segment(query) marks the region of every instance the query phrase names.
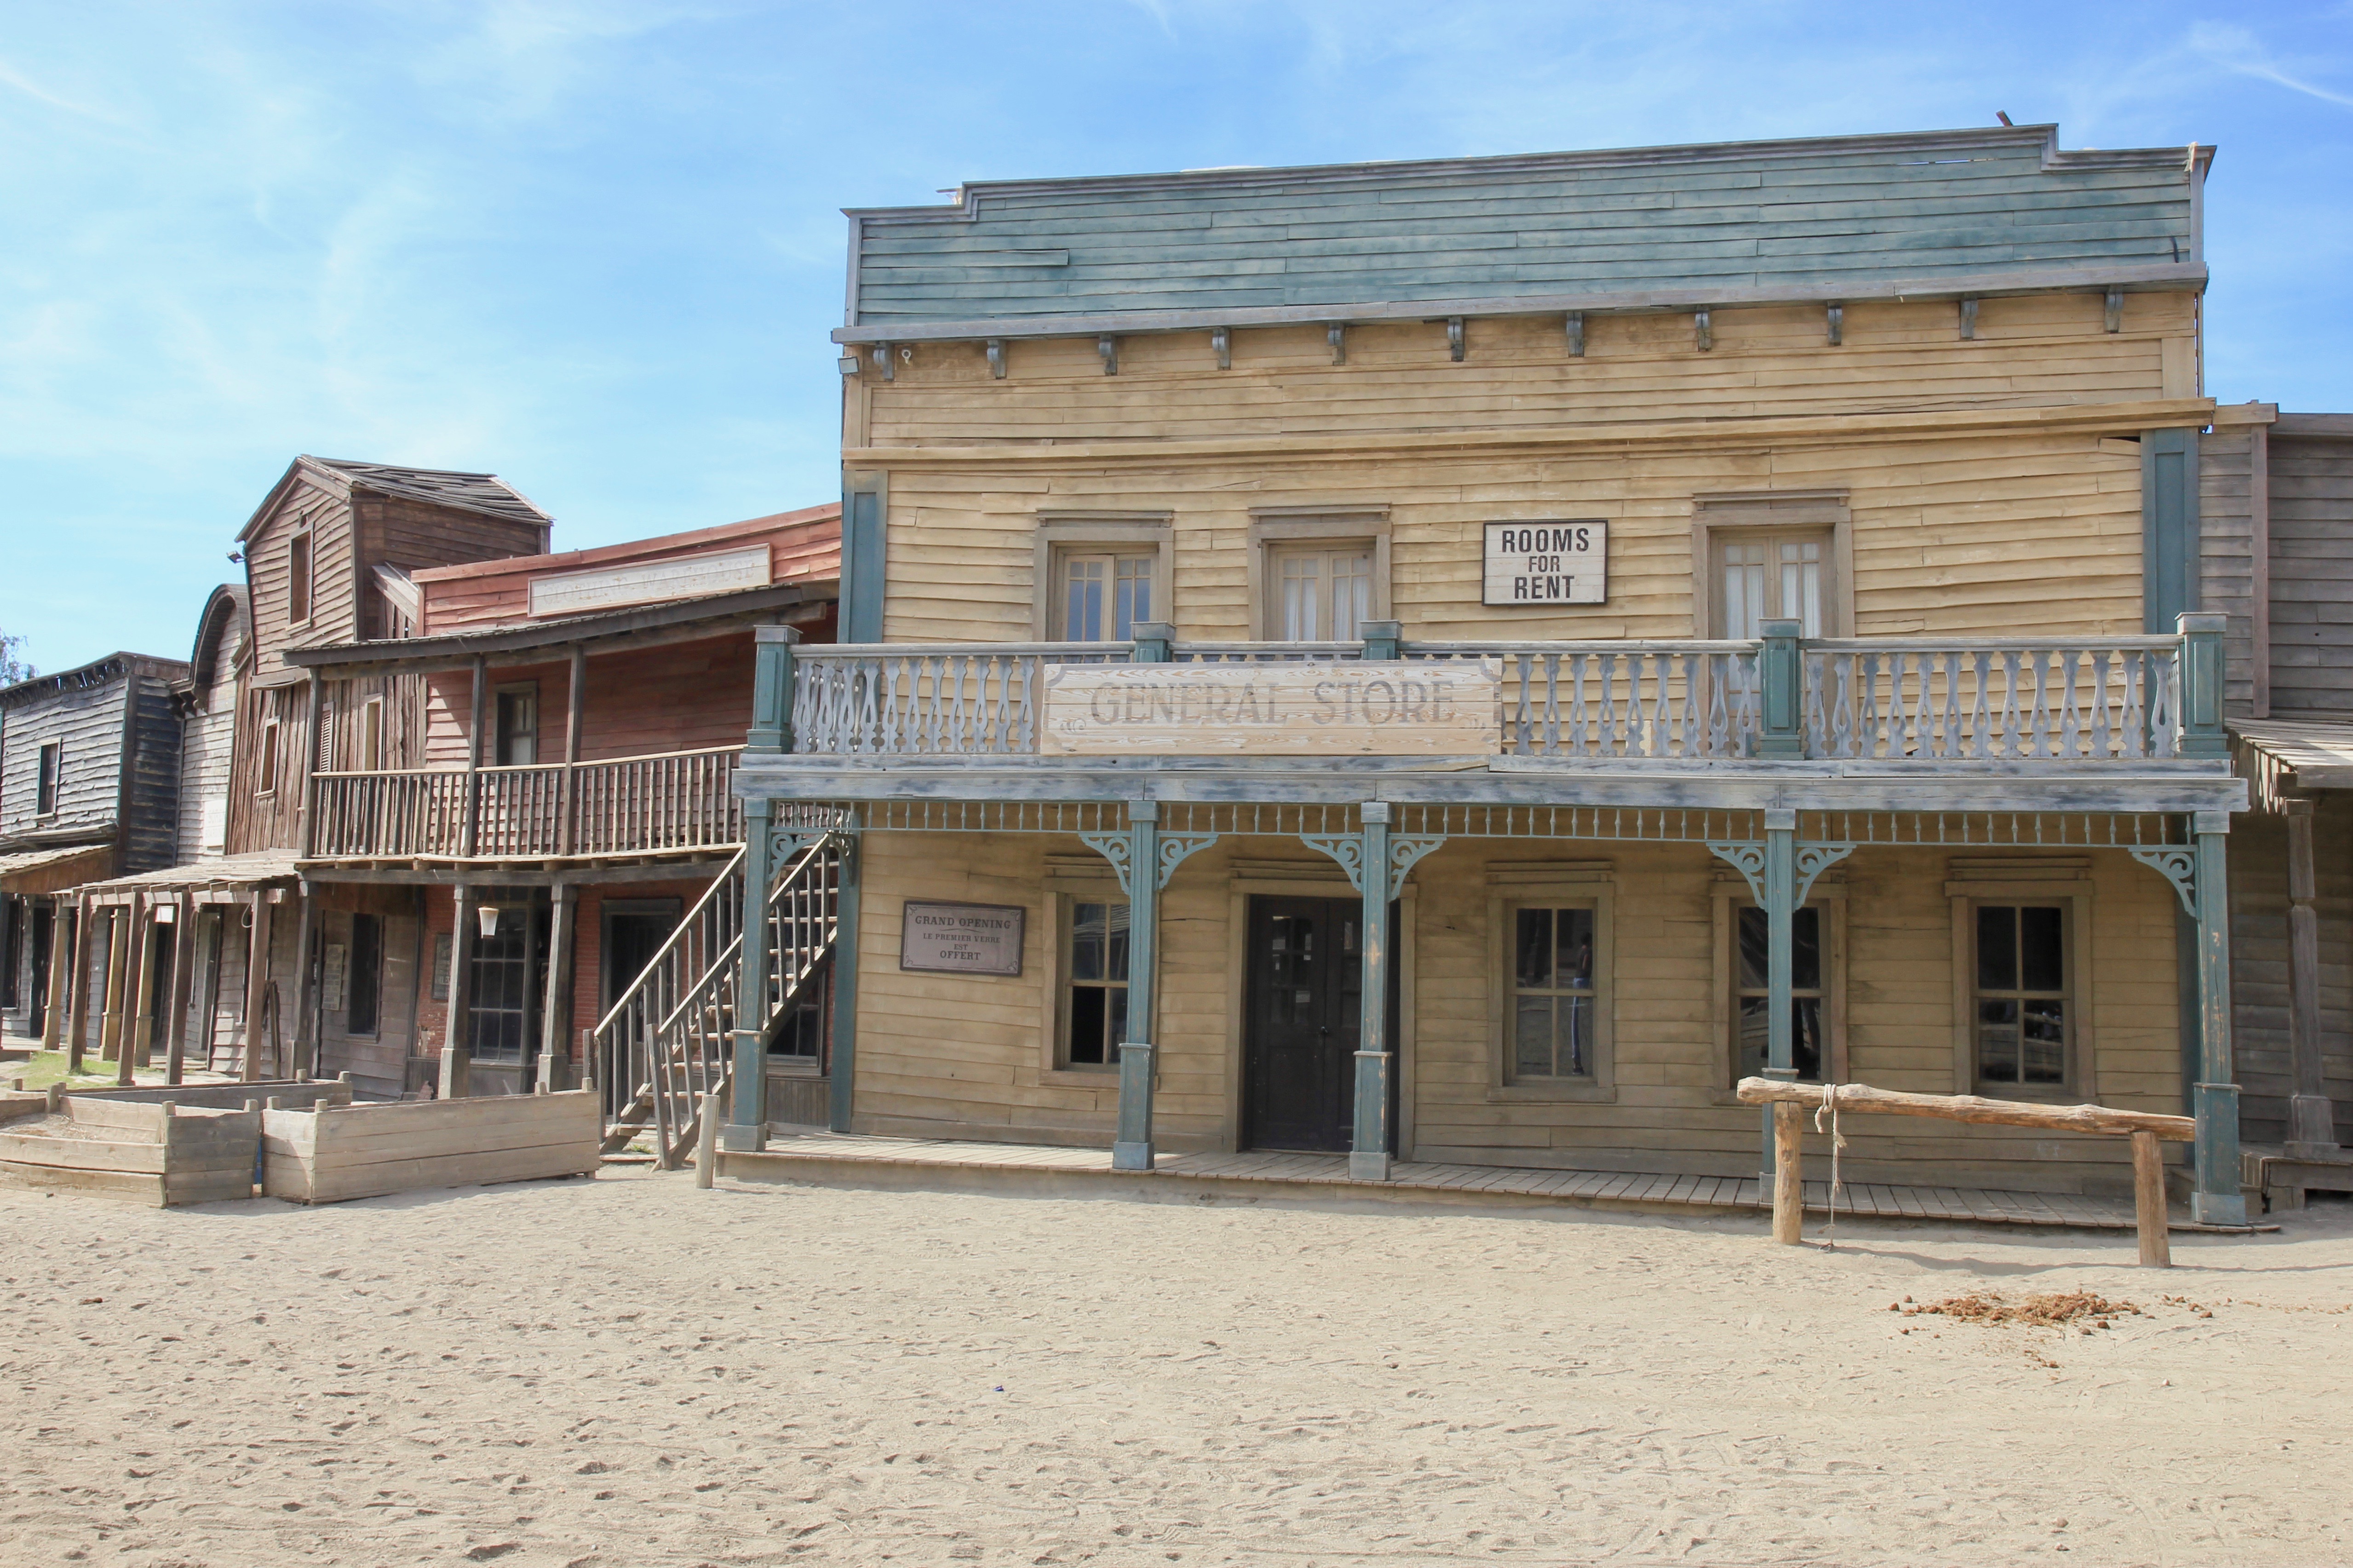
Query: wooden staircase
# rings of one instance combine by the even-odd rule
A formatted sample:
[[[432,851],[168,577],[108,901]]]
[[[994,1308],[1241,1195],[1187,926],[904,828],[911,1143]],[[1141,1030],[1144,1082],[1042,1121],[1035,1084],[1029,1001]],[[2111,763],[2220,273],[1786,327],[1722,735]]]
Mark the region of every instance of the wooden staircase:
[[[617,1153],[639,1136],[652,1133],[658,1166],[677,1169],[693,1148],[704,1103],[723,1104],[731,1082],[742,967],[744,853],[740,849],[659,951],[590,1033],[587,1051],[606,1092],[604,1152]],[[843,842],[829,836],[786,862],[770,888],[760,933],[769,953],[768,980],[760,1025],[764,1038],[786,1017],[831,958],[838,929]]]

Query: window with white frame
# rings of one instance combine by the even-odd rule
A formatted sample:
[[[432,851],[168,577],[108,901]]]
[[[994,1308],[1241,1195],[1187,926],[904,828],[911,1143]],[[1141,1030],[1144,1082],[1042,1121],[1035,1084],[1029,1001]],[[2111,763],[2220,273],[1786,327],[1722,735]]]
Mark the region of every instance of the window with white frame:
[[[1796,619],[1806,637],[1853,636],[1852,519],[1844,489],[1823,489],[1705,494],[1694,497],[1692,548],[1694,631],[1701,637],[1748,640],[1759,637],[1766,619]]]
[[[1285,545],[1271,550],[1268,574],[1272,593],[1268,634],[1272,641],[1330,641],[1356,639],[1362,621],[1376,619],[1374,586],[1375,551],[1369,542],[1331,545]]]
[[[1115,896],[1076,894],[1064,897],[1060,969],[1061,994],[1058,999],[1060,1065],[1076,1068],[1117,1067],[1128,1027],[1127,997],[1130,952],[1130,904]]]
[[[1799,532],[1746,529],[1725,531],[1718,543],[1718,579],[1721,637],[1750,640],[1762,636],[1762,623],[1768,618],[1798,619],[1807,638],[1824,637],[1831,542],[1827,531]]]
[[[1059,552],[1056,559],[1055,617],[1050,635],[1057,640],[1089,642],[1131,639],[1135,623],[1156,619],[1154,585],[1159,564],[1158,550],[1100,551],[1073,546]]]

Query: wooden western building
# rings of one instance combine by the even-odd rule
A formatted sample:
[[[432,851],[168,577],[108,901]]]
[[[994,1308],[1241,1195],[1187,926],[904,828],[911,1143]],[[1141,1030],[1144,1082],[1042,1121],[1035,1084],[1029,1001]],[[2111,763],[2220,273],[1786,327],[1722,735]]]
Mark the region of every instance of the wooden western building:
[[[165,816],[156,868],[79,887],[77,905],[159,947],[162,963],[97,981],[81,1005],[96,1016],[142,1002],[172,1068],[209,1068],[246,1076],[348,1072],[365,1096],[513,1092],[570,1080],[575,1047],[739,850],[741,809],[727,783],[750,715],[754,625],[828,625],[836,570],[834,506],[597,550],[549,554],[549,519],[495,476],[306,458],[298,458],[238,537],[248,581],[216,590],[200,616],[194,658],[178,688],[178,811]]]
[[[0,1022],[23,1042],[60,1039],[76,953],[85,965],[127,963],[130,955],[99,944],[79,943],[69,889],[86,880],[168,865],[174,858],[181,743],[172,695],[189,667],[180,661],[118,651],[75,669],[36,677],[0,690]]]
[[[807,931],[833,951],[828,1124],[844,1131],[1103,1147],[1131,1170],[1167,1151],[1342,1150],[1365,1181],[1400,1160],[1726,1176],[1757,1170],[1760,1117],[1733,1095],[1743,1074],[2196,1113],[2200,1142],[2179,1176],[2201,1221],[2242,1222],[2227,881],[2237,778],[2223,704],[2251,683],[2252,616],[2206,605],[2207,581],[2249,573],[2242,531],[2204,530],[2200,450],[2270,423],[2270,409],[2216,407],[2200,384],[2201,195],[2211,146],[2069,153],[2050,126],[1503,158],[966,184],[944,205],[852,213],[849,320],[839,332],[845,427],[841,643],[828,647],[763,631],[753,736],[734,779],[747,809],[746,962],[723,973],[741,1020],[725,1147],[746,1152],[804,1111],[767,1098],[767,1009]],[[1850,1179],[2083,1192],[2130,1190],[2119,1146],[1996,1127],[1848,1126]]]

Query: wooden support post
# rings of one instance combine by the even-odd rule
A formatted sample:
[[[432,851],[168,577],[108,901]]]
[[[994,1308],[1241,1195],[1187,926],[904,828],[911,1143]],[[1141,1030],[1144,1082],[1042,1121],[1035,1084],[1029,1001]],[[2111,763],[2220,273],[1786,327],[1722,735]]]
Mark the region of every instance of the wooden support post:
[[[560,851],[566,856],[576,853],[578,807],[576,773],[581,758],[585,724],[586,650],[585,643],[575,643],[571,647],[568,674],[565,770],[560,782]]]
[[[470,664],[470,722],[468,738],[467,792],[461,853],[470,858],[477,853],[481,802],[480,772],[483,753],[483,733],[488,696],[486,655],[475,654]]]
[[[860,959],[862,839],[853,835],[845,837],[841,848],[831,993],[828,1128],[837,1132],[850,1131],[854,1107]]]
[[[1802,1183],[1801,1145],[1804,1109],[1797,1103],[1783,1101],[1769,1107],[1769,1119],[1774,1145],[1771,1186],[1773,1240],[1783,1245],[1799,1245],[1802,1237]]]
[[[535,1086],[544,1093],[565,1087],[554,1080],[567,1057],[566,1043],[570,1037],[575,970],[576,888],[569,882],[557,882],[552,889],[546,984],[542,1009],[542,1036]]]
[[[244,1046],[240,1076],[243,1081],[257,1081],[260,1077],[261,1026],[269,982],[270,952],[274,906],[269,901],[266,889],[256,889],[249,902],[252,919],[248,942],[243,1033]]]
[[[79,955],[79,927],[75,910],[61,900],[53,900],[50,914],[47,1002],[44,1009],[42,1044],[44,1051],[57,1051],[64,1040],[75,964]]]
[[[791,721],[795,698],[797,628],[784,626],[756,627],[753,725],[747,733],[746,751],[789,753],[794,746]]]
[[[2231,745],[2224,721],[2223,705],[2226,672],[2224,637],[2228,616],[2220,613],[2189,613],[2178,616],[2177,623],[2183,644],[2180,659],[2180,726],[2179,754],[2185,757],[2222,758],[2230,755]]]
[[[1391,1178],[1395,1134],[1389,1111],[1396,1059],[1388,1038],[1389,909],[1392,883],[1390,844],[1391,806],[1385,801],[1361,805],[1360,902],[1362,968],[1349,1172],[1352,1180],[1386,1182]]]
[[[2170,1267],[2167,1202],[2160,1144],[2154,1131],[2137,1131],[2129,1134],[2133,1160],[2137,1226],[2139,1248],[2139,1264],[2144,1267]]]
[[[174,926],[174,954],[171,973],[171,993],[167,1023],[166,1083],[174,1087],[183,1083],[191,1004],[194,994],[194,972],[197,952],[195,931],[197,910],[192,900],[185,893],[179,898]]]
[[[705,1093],[699,1109],[693,1183],[698,1189],[708,1190],[712,1188],[715,1173],[718,1141],[715,1129],[722,1109],[713,1094]]]
[[[2196,1186],[2192,1197],[2192,1220],[2210,1225],[2243,1226],[2247,1221],[2240,1153],[2239,1087],[2235,1084],[2231,1009],[2229,910],[2226,864],[2228,812],[2195,813],[2197,963],[2200,1045],[2200,1078],[2194,1088]]]
[[[1401,658],[1400,647],[1402,623],[1395,621],[1368,621],[1360,622],[1356,631],[1363,643],[1362,658],[1366,660],[1394,661]]]
[[[320,1029],[312,1014],[320,999],[312,950],[316,938],[313,896],[306,879],[298,881],[294,895],[297,900],[296,952],[296,994],[293,1025],[290,1034],[293,1077],[322,1070],[318,1057]]]
[[[438,1098],[445,1100],[462,1099],[470,1096],[470,1022],[473,958],[477,944],[475,889],[469,884],[458,884],[453,890],[455,921],[451,947],[451,969],[448,984],[448,998],[444,1046],[439,1059]]]
[[[2291,799],[2284,802],[2288,844],[2289,1006],[2292,1094],[2284,1153],[2299,1159],[2333,1159],[2339,1152],[2331,1100],[2326,1088],[2321,1028],[2320,964],[2314,836],[2314,803],[2308,799]]]
[[[78,1075],[82,1071],[91,1000],[92,969],[97,945],[92,910],[86,892],[78,899],[71,955],[70,1002],[68,1008],[66,1047],[69,1075]]]
[[[766,915],[772,879],[779,869],[771,836],[775,803],[757,795],[744,801],[745,841],[738,987],[734,1011],[733,1056],[728,1123],[721,1137],[729,1152],[753,1152],[765,1147],[765,1042],[773,953],[769,942]]]
[[[325,751],[320,731],[322,710],[323,680],[318,669],[310,671],[307,692],[303,760],[300,779],[301,819],[297,827],[296,840],[305,856],[316,854],[316,773]]]
[[[1770,619],[1761,623],[1762,641],[1758,655],[1760,691],[1759,726],[1753,747],[1759,759],[1800,760],[1804,754],[1803,711],[1803,663],[1799,640],[1803,624],[1794,619]]]
[[[119,1061],[122,1055],[127,994],[134,973],[132,937],[136,920],[137,901],[135,894],[132,904],[111,908],[100,1026],[100,1060]]]
[[[121,1042],[117,1084],[124,1088],[135,1084],[135,1068],[147,1061],[152,1046],[153,1006],[157,937],[152,900],[142,894],[134,900],[132,922],[132,952],[127,968],[132,978]]]
[[[1119,1103],[1112,1166],[1116,1170],[1149,1171],[1155,1168],[1155,1152],[1153,1139],[1155,1065],[1153,1011],[1157,948],[1156,915],[1159,849],[1157,801],[1132,800],[1127,803],[1129,825],[1127,877],[1130,917],[1129,926],[1126,1038],[1120,1044]]]
[[[1767,810],[1760,895],[1767,929],[1767,1056],[1763,1076],[1772,1081],[1793,1082],[1798,1077],[1794,1058],[1795,1046],[1793,983],[1796,858],[1796,814],[1792,809],[1779,808]],[[1767,1170],[1773,1169],[1774,1129],[1768,1122],[1764,1131]]]

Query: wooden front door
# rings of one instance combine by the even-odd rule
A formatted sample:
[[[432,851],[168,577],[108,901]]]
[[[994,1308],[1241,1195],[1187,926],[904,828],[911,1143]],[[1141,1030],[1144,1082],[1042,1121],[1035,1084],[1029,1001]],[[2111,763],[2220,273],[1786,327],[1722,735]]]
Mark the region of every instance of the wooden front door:
[[[1308,1151],[1346,1151],[1351,1142],[1356,1052],[1361,1015],[1361,903],[1357,900],[1259,896],[1250,900],[1246,1065],[1250,1145],[1256,1148]]]

